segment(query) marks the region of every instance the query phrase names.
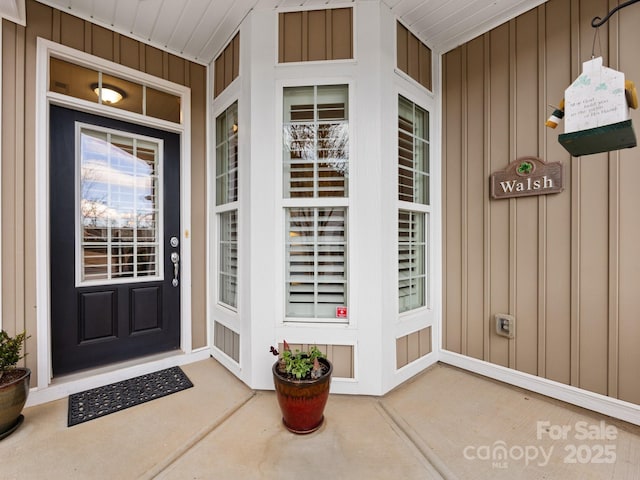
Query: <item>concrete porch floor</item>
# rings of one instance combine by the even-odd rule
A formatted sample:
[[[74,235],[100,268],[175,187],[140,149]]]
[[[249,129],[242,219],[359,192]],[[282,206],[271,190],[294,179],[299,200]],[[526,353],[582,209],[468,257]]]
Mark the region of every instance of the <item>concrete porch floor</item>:
[[[0,442],[0,479],[292,479],[297,478],[370,479],[640,479],[640,428],[444,365],[436,365],[383,397],[331,395],[325,412],[326,422],[316,433],[297,437],[284,429],[274,392],[251,391],[213,359],[181,367],[194,384],[193,388],[103,417],[67,429],[67,399],[27,408],[23,425],[13,434]]]

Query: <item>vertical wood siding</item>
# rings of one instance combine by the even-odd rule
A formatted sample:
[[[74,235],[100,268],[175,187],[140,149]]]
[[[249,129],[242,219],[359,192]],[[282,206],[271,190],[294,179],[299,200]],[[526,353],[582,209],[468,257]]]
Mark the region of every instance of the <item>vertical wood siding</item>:
[[[214,332],[215,346],[231,358],[238,364],[240,360],[240,335],[219,322],[214,322]]]
[[[12,333],[26,329],[31,336],[27,344],[27,364],[32,370],[32,375],[36,374],[36,340],[35,189],[35,103],[36,51],[37,37],[42,37],[159,77],[185,85],[192,89],[191,123],[192,127],[191,147],[192,195],[191,241],[193,259],[204,258],[206,251],[205,239],[206,139],[206,68],[31,0],[26,0],[27,26],[23,27],[3,20],[2,59],[3,63],[2,146],[2,247],[3,327]],[[193,261],[192,318],[193,348],[206,346],[206,330],[205,307],[206,289],[205,266],[203,262]]]
[[[446,54],[443,59],[444,326],[445,349],[634,403],[640,403],[640,383],[636,380],[640,359],[640,323],[637,318],[640,311],[640,252],[637,246],[640,239],[640,191],[634,171],[640,163],[639,148],[573,158],[558,144],[557,136],[564,131],[562,123],[555,131],[544,127],[545,120],[564,95],[564,91],[581,72],[583,61],[590,59],[595,30],[589,25],[593,17],[602,16],[617,3],[604,0],[552,0]],[[504,200],[489,200],[488,176],[522,155],[562,162],[565,170],[565,191],[560,194]],[[624,71],[628,79],[640,82],[637,46],[640,41],[640,8],[631,7],[618,13],[601,30],[595,53],[603,56],[605,65]],[[513,341],[495,334],[494,314],[509,313],[516,316],[516,335]],[[637,131],[640,117],[634,109],[630,112]]]
[[[354,347],[350,345],[315,344],[318,349],[325,354],[327,358],[333,365],[333,371],[332,376],[335,378],[355,378],[354,357]],[[289,344],[290,349],[294,352],[298,351],[307,352],[313,344],[307,344],[302,343],[298,344]],[[278,344],[278,348],[281,352],[284,344]]]
[[[239,75],[240,52],[240,35],[238,32],[234,37],[214,61],[214,98],[224,91]]]
[[[431,327],[427,327],[420,330],[396,339],[396,369],[399,369],[420,358],[432,352],[431,335]]]
[[[347,59],[353,58],[353,14],[351,8],[332,9],[279,13],[279,63],[291,62],[316,61]]]
[[[432,70],[431,66],[432,58],[432,54],[431,49],[424,44],[403,25],[397,22],[396,45],[397,51],[396,55],[397,67],[424,87],[430,90],[432,89]]]

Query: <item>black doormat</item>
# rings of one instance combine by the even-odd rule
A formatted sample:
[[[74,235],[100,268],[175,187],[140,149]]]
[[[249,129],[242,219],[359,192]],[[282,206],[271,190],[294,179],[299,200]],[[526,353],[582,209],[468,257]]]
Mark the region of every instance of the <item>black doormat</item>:
[[[183,371],[178,366],[167,369],[111,384],[70,395],[68,410],[68,427],[97,418],[192,387],[192,383]]]

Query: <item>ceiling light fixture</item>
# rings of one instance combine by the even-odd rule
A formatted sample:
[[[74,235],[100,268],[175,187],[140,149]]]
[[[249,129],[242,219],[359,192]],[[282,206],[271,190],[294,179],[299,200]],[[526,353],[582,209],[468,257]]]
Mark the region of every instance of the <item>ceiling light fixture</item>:
[[[101,89],[99,84],[95,83],[90,86],[102,103],[107,104],[114,104],[120,102],[124,98],[126,98],[126,93],[121,89],[112,85],[106,84],[103,83]]]

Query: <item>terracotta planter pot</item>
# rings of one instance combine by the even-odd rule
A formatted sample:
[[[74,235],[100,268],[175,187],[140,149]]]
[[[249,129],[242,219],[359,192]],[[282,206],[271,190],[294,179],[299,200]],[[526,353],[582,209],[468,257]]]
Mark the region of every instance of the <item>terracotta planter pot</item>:
[[[292,380],[282,376],[277,370],[278,362],[273,365],[272,369],[276,394],[283,417],[283,422],[286,428],[294,433],[303,434],[312,433],[320,427],[324,420],[324,410],[329,394],[331,376],[333,368],[331,363],[325,359],[319,359],[320,362],[328,367],[328,371],[319,379],[299,380]]]
[[[15,370],[22,372],[21,376],[8,383],[0,385],[0,439],[12,433],[19,425],[22,421],[21,412],[28,397],[31,371],[27,368],[19,368]]]

